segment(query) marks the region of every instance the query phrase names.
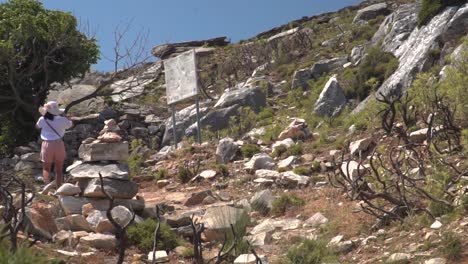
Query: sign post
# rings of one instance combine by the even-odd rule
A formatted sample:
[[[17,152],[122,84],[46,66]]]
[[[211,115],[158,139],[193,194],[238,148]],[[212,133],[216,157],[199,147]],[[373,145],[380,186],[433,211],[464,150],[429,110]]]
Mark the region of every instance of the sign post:
[[[177,147],[177,141],[175,113],[175,103],[191,97],[196,96],[197,130],[197,135],[198,143],[201,144],[201,133],[199,109],[198,83],[197,66],[195,50],[191,50],[181,54],[176,57],[168,59],[164,61],[165,74],[167,101],[168,105],[170,105],[172,110],[172,122],[174,137],[174,146]]]

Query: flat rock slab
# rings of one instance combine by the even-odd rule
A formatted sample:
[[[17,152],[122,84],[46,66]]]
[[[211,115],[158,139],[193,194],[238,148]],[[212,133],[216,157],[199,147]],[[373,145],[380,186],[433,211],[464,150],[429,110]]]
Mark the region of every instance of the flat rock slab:
[[[129,169],[127,165],[123,164],[108,164],[106,165],[102,164],[84,163],[74,168],[70,171],[70,175],[75,179],[92,178],[99,178],[99,174],[100,172],[103,178],[110,178],[120,180],[129,180]]]
[[[116,143],[100,143],[82,144],[78,150],[80,158],[85,161],[116,161],[127,160],[129,156],[129,146],[128,142],[118,142]]]
[[[94,209],[104,211],[109,208],[109,201],[106,199],[97,199],[81,197],[67,196],[59,196],[59,200],[60,204],[66,215],[77,214],[82,214],[83,210],[83,205],[90,203]],[[132,200],[126,199],[115,199],[114,204],[119,205],[125,206],[127,208],[136,211],[144,210],[145,204],[144,200],[130,199]]]
[[[115,249],[117,241],[114,235],[102,234],[97,234],[93,233],[81,238],[80,242],[88,245],[97,249],[111,250]]]
[[[104,178],[104,187],[107,193],[114,198],[121,199],[131,199],[137,194],[138,190],[138,186],[135,182],[127,181],[116,180],[107,178]],[[95,178],[88,181],[84,190],[83,194],[85,197],[98,198],[106,198],[105,194],[102,191],[100,182],[100,178]]]

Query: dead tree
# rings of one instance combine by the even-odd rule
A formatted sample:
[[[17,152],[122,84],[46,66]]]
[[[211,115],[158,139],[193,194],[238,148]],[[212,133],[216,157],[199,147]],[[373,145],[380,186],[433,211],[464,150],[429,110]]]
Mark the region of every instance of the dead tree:
[[[155,264],[156,262],[156,255],[157,243],[159,235],[161,219],[160,218],[159,206],[157,205],[155,206],[156,212],[156,216],[157,224],[154,233],[153,247],[152,256],[152,264]]]
[[[100,185],[101,189],[103,193],[109,201],[109,206],[106,212],[106,216],[114,227],[116,231],[115,232],[115,236],[117,240],[117,245],[119,253],[117,264],[122,264],[124,260],[125,254],[126,249],[128,245],[128,239],[126,233],[127,228],[134,222],[136,214],[132,211],[134,210],[130,210],[132,215],[131,219],[127,223],[122,226],[113,218],[112,211],[114,208],[114,199],[111,194],[110,194],[105,190],[103,178],[99,171]]]
[[[196,220],[194,220],[194,215],[192,215],[190,222],[193,234],[193,241],[192,239],[194,254],[194,260],[196,264],[204,264],[203,255],[203,248],[201,235],[205,229],[204,224],[198,224]]]
[[[4,211],[2,217],[4,225],[1,231],[0,242],[8,236],[10,241],[10,252],[15,253],[18,247],[17,235],[19,231],[24,230],[24,222],[26,214],[26,207],[31,204],[35,196],[33,192],[30,197],[28,197],[26,184],[20,178],[15,175],[8,175],[9,179],[5,179],[2,177],[0,184],[0,192],[1,202],[4,207]],[[16,192],[16,196],[12,195]]]

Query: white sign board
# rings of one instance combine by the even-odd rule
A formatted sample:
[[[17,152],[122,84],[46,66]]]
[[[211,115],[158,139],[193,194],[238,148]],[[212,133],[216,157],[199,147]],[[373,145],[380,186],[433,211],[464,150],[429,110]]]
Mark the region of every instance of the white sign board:
[[[176,57],[168,59],[164,61],[165,75],[166,86],[167,102],[169,106],[174,103],[193,96],[198,94],[198,89],[197,75],[196,64],[196,54],[194,50],[192,50],[183,53]]]

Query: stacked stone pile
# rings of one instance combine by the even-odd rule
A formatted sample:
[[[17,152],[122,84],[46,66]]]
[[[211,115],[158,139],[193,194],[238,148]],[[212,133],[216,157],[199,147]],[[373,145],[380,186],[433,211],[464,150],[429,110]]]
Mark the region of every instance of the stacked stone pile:
[[[144,200],[134,199],[138,191],[138,185],[130,180],[129,170],[127,165],[119,163],[119,161],[126,160],[129,154],[129,143],[123,140],[121,135],[122,131],[115,120],[111,119],[106,121],[104,126],[97,139],[91,138],[85,139],[78,150],[80,159],[66,169],[74,184],[66,183],[56,191],[65,216],[55,220],[59,230],[82,231],[100,233],[114,233],[114,228],[105,214],[109,206],[109,202],[101,188],[99,174],[102,175],[105,191],[114,198],[116,207],[111,212],[117,222],[124,224],[131,219],[131,210],[140,211],[144,209]],[[89,236],[95,236],[100,234],[92,234]],[[91,245],[95,247],[100,245]]]

